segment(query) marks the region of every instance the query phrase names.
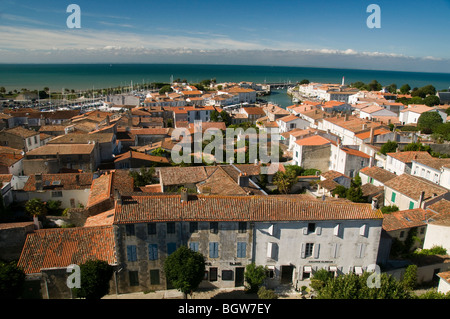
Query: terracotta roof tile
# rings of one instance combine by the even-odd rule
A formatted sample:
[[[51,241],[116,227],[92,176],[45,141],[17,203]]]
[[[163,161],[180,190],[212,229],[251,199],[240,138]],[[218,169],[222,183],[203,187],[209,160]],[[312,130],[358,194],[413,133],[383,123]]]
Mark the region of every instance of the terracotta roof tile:
[[[85,189],[90,189],[92,184],[93,178],[93,173],[67,173],[65,174],[42,174],[42,184],[43,190],[50,189],[66,190]],[[29,177],[23,188],[24,191],[36,191],[36,175],[29,175]]]
[[[383,223],[383,229],[388,232],[394,230],[405,229],[414,227],[425,226],[429,218],[430,218],[436,214],[425,210],[421,208],[414,209],[394,212],[389,214],[384,214]]]
[[[450,191],[440,186],[425,179],[405,173],[390,180],[385,183],[385,187],[389,187],[410,198],[417,201],[420,197],[422,191],[426,192],[425,193],[424,200],[430,199],[436,196],[439,196],[447,193]]]
[[[360,170],[360,172],[368,176],[373,178],[378,181],[382,183],[384,183],[396,177],[397,177],[397,175],[377,166],[372,166],[374,167],[365,167]]]
[[[27,236],[18,264],[26,274],[40,273],[41,269],[66,267],[72,264],[81,264],[88,260],[93,259],[103,260],[111,264],[116,264],[114,233],[112,226],[105,226],[101,227],[70,228],[60,229],[52,229],[40,230]]]
[[[333,220],[382,219],[381,210],[373,210],[370,204],[358,204],[354,203],[290,200],[286,197],[254,196],[216,196],[190,195],[188,202],[181,202],[180,195],[156,195],[154,196],[142,196],[122,197],[122,204],[118,204],[116,208],[114,224],[174,221],[182,220],[187,221],[191,220],[218,221],[279,221],[302,220]]]
[[[397,152],[387,153],[386,155],[394,158],[404,163],[411,163],[413,159],[414,160],[429,159],[433,159],[433,158],[428,152],[424,151],[406,151],[404,152]]]

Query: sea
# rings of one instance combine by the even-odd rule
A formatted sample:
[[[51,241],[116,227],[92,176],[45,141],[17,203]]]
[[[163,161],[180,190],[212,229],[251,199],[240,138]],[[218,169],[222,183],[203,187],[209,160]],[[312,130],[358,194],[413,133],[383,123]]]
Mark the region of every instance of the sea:
[[[346,85],[358,81],[366,83],[376,80],[383,85],[389,85],[395,83],[399,87],[407,83],[413,88],[431,84],[438,90],[449,89],[450,85],[450,73],[432,73],[370,70],[306,67],[265,66],[206,64],[0,64],[0,87],[5,87],[6,91],[20,90],[24,88],[31,90],[41,90],[45,87],[49,87],[52,92],[58,92],[64,89],[82,90],[106,88],[122,86],[128,86],[132,83],[137,84],[159,82],[169,83],[171,79],[186,80],[191,83],[196,83],[206,79],[214,79],[218,82],[235,82],[246,81],[260,83],[295,83],[307,78],[310,82],[331,83],[341,83],[344,76]],[[292,103],[284,90],[276,90],[269,96],[264,98],[282,106],[287,106]]]

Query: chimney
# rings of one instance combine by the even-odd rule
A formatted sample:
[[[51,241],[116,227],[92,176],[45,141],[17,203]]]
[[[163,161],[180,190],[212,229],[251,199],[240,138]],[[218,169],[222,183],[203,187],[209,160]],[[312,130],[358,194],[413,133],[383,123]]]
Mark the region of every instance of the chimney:
[[[372,198],[372,208],[373,210],[377,210],[378,208],[378,199],[376,198]]]
[[[42,180],[42,174],[35,174],[35,187],[37,191],[41,191],[43,189]]]
[[[419,208],[423,208],[422,207],[424,200],[425,193],[426,192],[422,191],[419,198]]]
[[[246,173],[240,173],[240,174],[238,178],[238,182],[239,186],[244,187],[248,187],[249,185],[249,178]]]
[[[371,127],[370,132],[370,142],[369,142],[372,146],[374,142],[374,129],[375,128]]]
[[[80,177],[77,173],[76,178],[76,184],[79,185],[80,185]]]
[[[348,114],[345,114],[345,121],[348,121]]]
[[[181,200],[182,204],[184,202],[188,202],[189,196],[188,198],[188,193],[187,188],[184,188],[184,186],[181,190]]]
[[[119,191],[120,190],[115,189],[114,192],[114,197],[116,202],[120,205],[122,205],[123,201],[122,202],[122,197]]]

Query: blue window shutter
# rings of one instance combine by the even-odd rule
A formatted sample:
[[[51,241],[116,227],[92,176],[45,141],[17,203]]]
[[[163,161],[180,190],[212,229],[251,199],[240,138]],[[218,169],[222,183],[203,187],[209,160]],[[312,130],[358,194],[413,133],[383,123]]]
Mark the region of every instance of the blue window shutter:
[[[149,260],[157,260],[158,258],[158,248],[157,244],[149,244]]]
[[[237,245],[237,257],[240,258],[245,258],[246,256],[246,242],[238,242]]]
[[[128,261],[136,261],[137,259],[136,246],[134,245],[128,245],[127,248],[127,257]]]
[[[190,245],[190,249],[193,251],[198,252],[199,248],[199,243],[197,242],[191,242]]]
[[[209,245],[209,257],[212,258],[218,258],[218,243],[216,242],[210,242]]]

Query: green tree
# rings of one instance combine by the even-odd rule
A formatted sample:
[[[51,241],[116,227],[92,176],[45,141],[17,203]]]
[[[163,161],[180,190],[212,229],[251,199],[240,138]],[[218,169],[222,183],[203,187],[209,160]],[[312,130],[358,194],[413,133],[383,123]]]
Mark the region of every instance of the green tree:
[[[347,188],[345,186],[341,185],[337,185],[335,189],[332,191],[332,195],[335,196],[336,194],[340,197],[338,198],[346,198],[347,190]]]
[[[20,297],[22,292],[23,287],[25,280],[25,274],[22,269],[18,268],[15,262],[5,263],[7,262],[0,262],[0,299],[16,299]]]
[[[391,93],[396,93],[397,91],[397,85],[394,83],[386,87],[386,90]]]
[[[114,271],[112,266],[105,261],[101,260],[89,260],[80,265],[80,288],[73,288],[74,295],[78,298],[82,298],[96,300],[101,298],[109,293],[110,283],[112,276]]]
[[[403,94],[408,94],[410,92],[411,88],[408,84],[405,84],[400,87],[400,92]]]
[[[363,275],[359,276],[353,273],[345,274],[331,280],[327,281],[326,285],[318,291],[317,299],[407,299],[411,298],[411,294],[409,290],[405,288],[403,284],[391,276],[383,272],[380,276],[380,288],[373,287],[372,289],[368,284],[373,273],[369,272],[365,272]]]
[[[49,200],[46,202],[47,212],[48,214],[53,215],[59,215],[62,213],[62,209],[61,208],[62,203],[61,201]]]
[[[265,288],[267,287],[261,286],[259,289],[257,294],[259,299],[278,299],[278,295],[273,291],[275,290],[267,289]]]
[[[328,282],[334,278],[332,273],[325,269],[319,269],[321,270],[316,271],[311,279],[311,283],[310,284],[311,288],[317,291],[318,291],[324,287]]]
[[[416,287],[417,283],[417,265],[410,265],[406,268],[405,273],[402,279],[402,282],[406,289],[411,290],[412,290]]]
[[[245,270],[244,277],[247,284],[247,285],[246,289],[248,293],[254,293],[258,292],[259,288],[262,284],[267,276],[267,269],[263,266],[256,266],[255,263],[252,263],[247,265]]]
[[[383,214],[387,214],[398,211],[399,209],[396,205],[392,205],[390,206],[383,206],[381,209],[381,210]]]
[[[155,170],[153,167],[147,168],[143,167],[138,171],[130,171],[129,175],[133,178],[135,187],[142,187],[148,185],[150,185],[156,182],[155,177],[154,179]]]
[[[287,194],[289,193],[292,187],[297,181],[298,180],[297,175],[295,170],[288,170],[285,172],[279,171],[275,173],[274,177],[273,178],[273,184],[276,185],[280,193]]]
[[[389,140],[385,143],[384,143],[380,149],[380,151],[383,155],[387,155],[385,154],[390,153],[395,152],[398,146],[398,143],[395,141],[391,141]]]
[[[173,92],[173,88],[172,90],[171,85],[165,85],[159,90],[159,94],[162,95],[166,93],[168,93]]]
[[[413,142],[408,144],[404,147],[403,151],[424,151],[431,152],[431,147],[428,145],[423,145],[422,143],[418,142]]]
[[[41,199],[37,198],[33,198],[33,199],[28,200],[25,205],[25,209],[28,214],[34,217],[45,216],[47,213],[47,208],[46,203],[42,202]]]
[[[446,294],[438,292],[437,289],[438,288],[434,288],[430,289],[424,293],[416,297],[416,299],[450,299],[450,292],[447,292]]]
[[[424,98],[424,104],[431,107],[432,106],[438,105],[440,104],[440,100],[438,96],[434,95],[430,95]]]
[[[307,79],[304,79],[300,81],[299,84],[301,85],[305,84],[309,84],[311,82]]]
[[[196,290],[203,279],[205,270],[205,257],[201,254],[192,250],[185,246],[182,246],[166,258],[164,265],[164,271],[168,280],[171,284],[174,287],[183,293],[186,299],[188,294],[192,294],[192,292]]]
[[[422,132],[426,134],[430,134],[433,132],[433,128],[443,123],[443,119],[442,118],[439,114],[438,112],[426,112],[419,116],[417,123],[417,126]]]
[[[368,91],[380,91],[382,89],[382,85],[376,80],[373,80],[365,86]]]

